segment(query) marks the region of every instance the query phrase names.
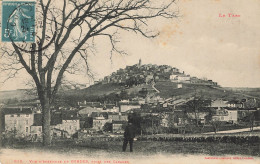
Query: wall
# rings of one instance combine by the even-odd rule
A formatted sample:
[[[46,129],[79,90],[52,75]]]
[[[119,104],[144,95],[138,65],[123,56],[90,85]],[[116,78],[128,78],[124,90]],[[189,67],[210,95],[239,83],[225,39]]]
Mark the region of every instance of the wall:
[[[29,136],[30,134],[30,128],[33,123],[33,114],[6,114],[5,117],[5,130],[7,131],[11,131],[16,129],[16,135],[20,137]]]

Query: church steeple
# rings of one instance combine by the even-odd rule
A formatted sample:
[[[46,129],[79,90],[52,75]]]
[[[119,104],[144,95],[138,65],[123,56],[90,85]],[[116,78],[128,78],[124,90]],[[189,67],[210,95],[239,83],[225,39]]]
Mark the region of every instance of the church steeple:
[[[139,61],[138,66],[140,67],[142,64],[142,62],[140,58]]]

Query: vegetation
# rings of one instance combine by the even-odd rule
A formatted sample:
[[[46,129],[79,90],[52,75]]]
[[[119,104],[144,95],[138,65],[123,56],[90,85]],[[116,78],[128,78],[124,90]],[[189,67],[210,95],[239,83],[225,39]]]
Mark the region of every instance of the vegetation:
[[[112,123],[107,122],[107,124],[106,122],[103,128],[103,131],[108,132],[112,132]]]
[[[238,155],[249,156],[260,156],[259,151],[259,137],[257,142],[249,142],[245,141],[249,138],[252,140],[257,140],[257,138],[251,137],[246,137],[242,138],[233,137],[235,139],[239,139],[236,141],[243,141],[241,142],[231,142],[229,141],[232,137],[227,137],[221,136],[219,137],[210,137],[207,142],[203,141],[198,137],[194,139],[186,137],[185,142],[182,138],[174,139],[177,141],[170,141],[158,140],[154,138],[152,141],[151,139],[145,140],[145,139],[134,141],[134,152],[142,156],[142,157],[152,155],[158,154],[162,155],[162,153],[166,155],[170,154],[189,155],[210,155],[214,156],[229,155],[233,155],[240,156]],[[41,152],[46,151],[52,153],[68,154],[72,155],[76,154],[78,157],[81,153],[85,158],[86,154],[91,154],[93,157],[98,156],[105,151],[110,157],[114,157],[116,154],[116,158],[120,157],[125,155],[125,153],[121,153],[123,141],[123,138],[103,139],[95,137],[92,141],[75,142],[71,140],[66,140],[60,141],[53,143],[50,147],[46,148],[42,147],[39,143],[26,143],[16,144],[15,148],[20,148],[31,150],[38,150]],[[222,138],[223,142],[215,141],[213,140]],[[129,154],[126,155],[129,157]]]

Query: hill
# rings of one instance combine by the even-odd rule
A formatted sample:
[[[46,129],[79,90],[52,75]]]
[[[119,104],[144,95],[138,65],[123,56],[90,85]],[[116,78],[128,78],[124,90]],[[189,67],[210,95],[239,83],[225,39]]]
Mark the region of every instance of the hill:
[[[133,98],[137,96],[143,96],[139,93],[144,89],[147,90],[152,96],[154,95],[159,96],[166,99],[171,97],[180,98],[188,98],[192,97],[196,94],[200,94],[204,97],[202,98],[209,99],[240,100],[246,98],[253,98],[249,95],[245,95],[235,91],[225,89],[221,87],[217,87],[209,85],[203,85],[183,83],[182,88],[178,88],[178,84],[170,81],[162,81],[155,83],[154,87],[160,92],[156,92],[150,84],[143,84],[135,86],[127,87],[117,84],[105,84],[99,83],[92,86],[88,88],[80,90],[72,90],[63,93],[63,97],[65,97],[73,101],[81,101],[85,100],[92,101],[100,101],[102,102],[106,100],[119,100],[124,98],[129,99]],[[256,98],[260,101],[260,96]],[[124,93],[125,95],[121,94]]]
[[[11,103],[10,101],[21,101],[33,99],[38,98],[34,95],[31,95],[29,89],[20,89],[18,90],[14,90],[4,91],[0,91],[0,102],[7,102],[9,101]]]
[[[139,63],[131,66],[127,66],[126,68],[117,70],[110,75],[99,81],[95,84],[85,89],[79,90],[73,90],[67,91],[62,93],[62,96],[72,100],[86,100],[95,101],[116,100],[126,98],[131,98],[145,96],[139,93],[143,91],[143,90],[147,91],[149,96],[159,96],[162,98],[178,97],[181,98],[188,98],[192,97],[196,94],[202,94],[204,98],[211,99],[216,99],[220,98],[228,100],[233,100],[245,98],[250,97],[250,95],[243,94],[239,94],[240,90],[233,90],[230,88],[223,88],[217,85],[217,83],[210,80],[204,79],[200,79],[196,77],[192,77],[184,72],[180,72],[178,68],[173,67],[166,65],[156,65],[150,64],[142,65],[140,59]],[[251,92],[255,91],[253,88]]]
[[[139,63],[132,66],[128,66],[124,69],[120,69],[89,87],[82,89],[78,87],[66,87],[62,86],[58,93],[59,101],[76,104],[76,102],[85,100],[92,101],[117,101],[123,99],[129,99],[137,97],[158,96],[166,99],[171,97],[180,98],[188,98],[192,97],[196,94],[200,94],[207,99],[219,99],[219,98],[227,100],[240,100],[246,98],[254,98],[260,101],[260,88],[224,88],[216,84],[218,83],[205,79],[200,79],[196,77],[192,77],[184,72],[180,72],[178,68],[173,67],[166,65],[151,65],[153,64],[142,65],[140,59]],[[27,94],[28,90],[7,91],[0,92],[0,102],[7,101],[9,99],[24,100],[33,99],[34,97]]]
[[[225,88],[212,86],[208,85],[200,85],[183,83],[182,88],[178,88],[176,83],[169,81],[161,81],[157,83],[153,86],[161,92],[157,93],[150,84],[143,84],[135,86],[127,87],[117,84],[110,83],[106,84],[98,83],[84,89],[80,89],[64,90],[59,92],[59,98],[68,99],[75,102],[79,101],[88,100],[93,101],[102,100],[106,99],[113,98],[120,95],[123,91],[131,97],[140,96],[140,91],[144,88],[153,93],[163,98],[173,97],[186,98],[193,96],[196,93],[201,93],[205,98],[214,99],[220,98],[228,100],[234,100],[246,98],[251,98],[253,97],[260,100],[260,94],[259,89],[254,88],[247,92],[243,92]],[[1,103],[9,101],[23,101],[33,99],[35,99],[35,97],[27,94],[29,93],[25,90],[14,90],[10,91],[0,91],[0,101]],[[121,97],[117,97],[118,99]]]

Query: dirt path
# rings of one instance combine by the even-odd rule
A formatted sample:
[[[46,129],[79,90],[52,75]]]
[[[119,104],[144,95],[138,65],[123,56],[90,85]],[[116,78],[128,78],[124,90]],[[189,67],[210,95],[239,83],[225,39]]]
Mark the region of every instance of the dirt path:
[[[244,128],[242,129],[236,129],[232,130],[220,131],[217,132],[218,134],[229,133],[235,133],[246,132],[250,131],[250,128]],[[256,127],[252,128],[255,130],[260,130],[260,126]],[[206,134],[214,134],[215,132],[210,132],[208,133],[203,133]]]

